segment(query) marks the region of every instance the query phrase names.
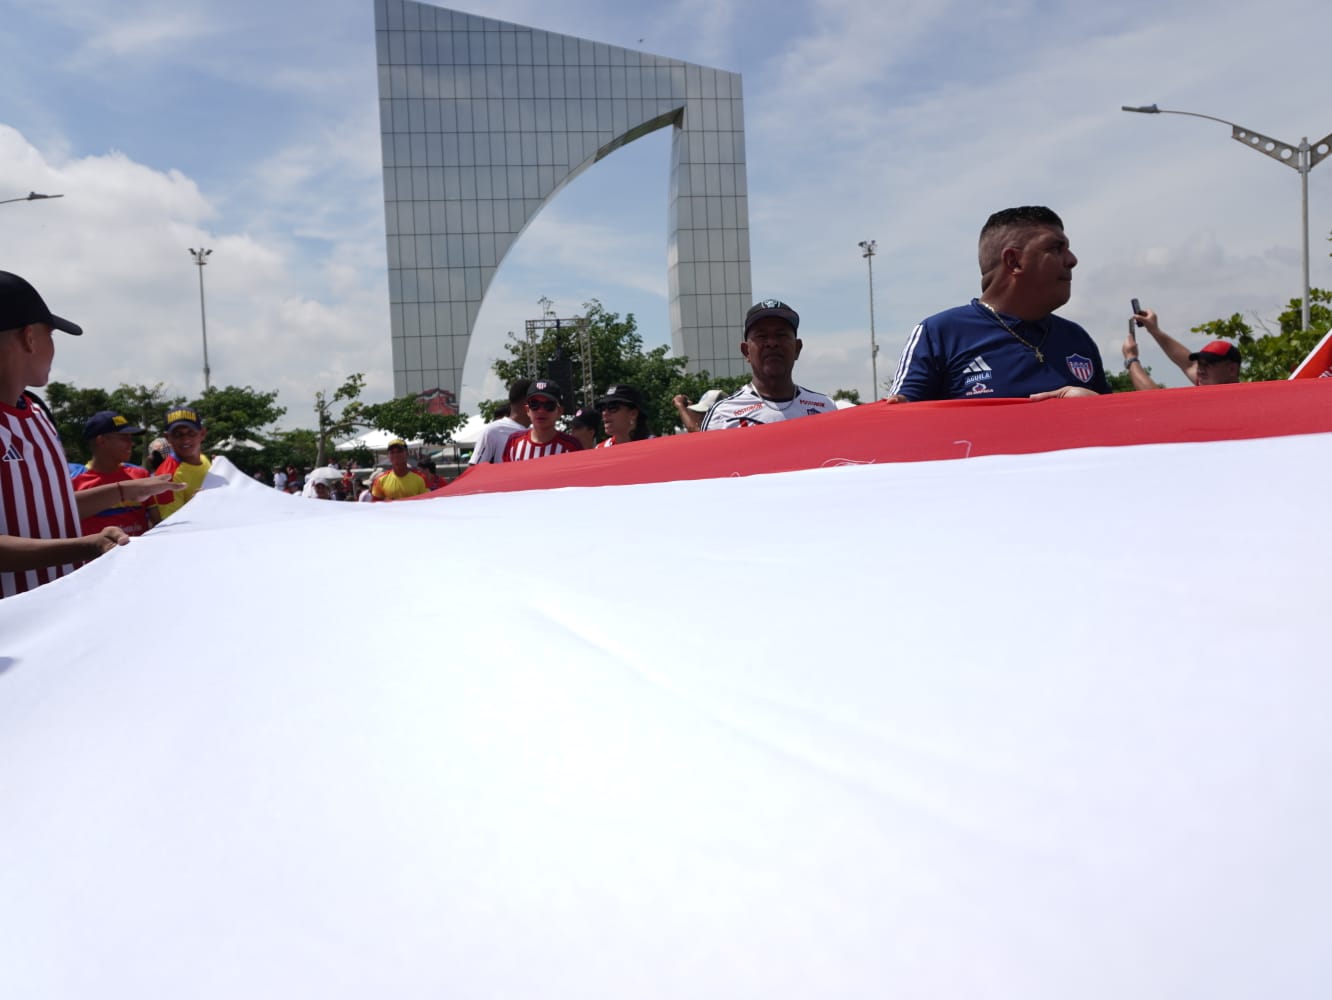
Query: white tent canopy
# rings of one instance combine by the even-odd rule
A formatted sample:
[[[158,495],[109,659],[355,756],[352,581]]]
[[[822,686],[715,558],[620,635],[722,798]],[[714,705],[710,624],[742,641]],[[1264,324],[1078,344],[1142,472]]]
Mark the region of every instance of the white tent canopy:
[[[390,432],[381,430],[372,430],[335,444],[335,450],[341,452],[363,449],[381,453],[387,449],[388,442],[397,436]],[[479,439],[486,422],[480,414],[471,415],[454,433],[449,444],[442,447],[454,446],[464,448],[474,445]],[[420,439],[406,441],[408,447],[413,450],[441,446],[428,444]]]
[[[210,443],[207,450],[211,453],[216,452],[228,452],[240,450],[263,450],[264,444],[250,439],[229,437],[215,444]]]
[[[451,438],[451,443],[461,448],[468,448],[476,445],[487,422],[479,412],[468,417],[467,421],[454,432]]]
[[[389,442],[399,436],[390,432],[376,429],[368,431],[338,443],[334,447],[337,452],[346,452],[361,449],[377,452],[386,451]],[[416,439],[405,441],[409,449],[418,449],[425,446],[424,440]]]

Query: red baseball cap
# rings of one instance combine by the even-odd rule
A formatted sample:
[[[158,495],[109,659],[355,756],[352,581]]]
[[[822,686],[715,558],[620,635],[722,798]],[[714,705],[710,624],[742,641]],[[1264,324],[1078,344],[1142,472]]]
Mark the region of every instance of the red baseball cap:
[[[1232,361],[1238,364],[1241,360],[1241,353],[1236,346],[1225,341],[1217,340],[1206,345],[1198,351],[1191,353],[1189,357],[1191,361],[1196,361],[1201,358],[1205,358],[1210,361]]]

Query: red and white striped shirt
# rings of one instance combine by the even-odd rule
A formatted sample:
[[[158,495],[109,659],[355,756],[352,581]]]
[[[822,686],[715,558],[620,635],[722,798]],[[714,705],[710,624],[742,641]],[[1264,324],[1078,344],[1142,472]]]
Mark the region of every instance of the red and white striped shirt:
[[[557,432],[554,438],[542,445],[532,441],[529,430],[523,430],[512,435],[505,445],[502,461],[507,462],[533,459],[562,453],[582,450],[581,444],[573,437],[562,432]]]
[[[42,408],[26,401],[23,409],[0,401],[0,533],[18,537],[45,539],[78,538],[81,534],[69,469],[56,429]],[[54,580],[75,568],[75,564],[68,563],[29,571],[0,572],[0,598],[22,593]]]

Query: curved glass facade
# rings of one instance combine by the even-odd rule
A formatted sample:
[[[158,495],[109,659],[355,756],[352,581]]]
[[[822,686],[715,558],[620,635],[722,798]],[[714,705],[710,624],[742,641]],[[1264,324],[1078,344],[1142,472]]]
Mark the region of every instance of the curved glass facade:
[[[751,293],[742,91],[740,75],[405,0],[376,0],[375,8],[395,393],[401,395],[439,389],[457,396],[472,331],[496,270],[518,236],[551,197],[582,171],[629,141],[662,127],[672,128],[667,255],[670,321],[674,351],[689,357],[691,370],[735,375],[742,365],[735,348]]]

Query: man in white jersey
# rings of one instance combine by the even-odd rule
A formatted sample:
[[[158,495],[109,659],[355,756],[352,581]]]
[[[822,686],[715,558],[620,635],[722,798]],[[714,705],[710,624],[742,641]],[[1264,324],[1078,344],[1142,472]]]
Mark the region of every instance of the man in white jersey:
[[[84,537],[79,522],[111,507],[141,503],[158,493],[182,488],[161,476],[104,484],[75,494],[58,434],[43,404],[25,388],[46,385],[55,353],[53,330],[81,336],[82,327],[52,314],[34,288],[21,277],[0,270],[0,598],[29,591],[130,540],[122,528],[111,526]]]
[[[509,406],[507,411],[485,426],[474,450],[469,465],[488,463],[498,463],[502,461],[504,448],[510,437],[525,430],[530,424],[525,403],[532,380],[522,377],[509,385]]]
[[[826,395],[803,388],[793,381],[792,372],[803,345],[797,335],[799,316],[791,307],[777,300],[767,299],[756,304],[746,313],[744,333],[739,349],[751,367],[752,381],[736,392],[717,401],[709,410],[702,423],[701,431],[753,426],[835,411],[834,401]]]

